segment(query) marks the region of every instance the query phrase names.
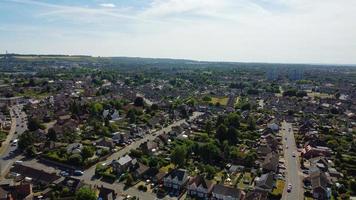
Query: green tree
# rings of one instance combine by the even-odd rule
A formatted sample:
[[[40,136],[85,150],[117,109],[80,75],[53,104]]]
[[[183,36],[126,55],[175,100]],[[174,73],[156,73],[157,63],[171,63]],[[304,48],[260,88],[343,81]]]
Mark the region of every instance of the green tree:
[[[125,186],[126,185],[127,186],[131,186],[133,184],[134,180],[132,175],[130,174],[128,174],[126,178]]]
[[[223,124],[222,124],[217,128],[216,132],[216,136],[215,137],[221,142],[225,140],[227,140],[227,127]]]
[[[249,117],[247,121],[248,125],[248,129],[251,130],[256,130],[256,122],[253,117]]]
[[[68,158],[68,160],[69,162],[74,165],[81,165],[82,163],[82,156],[79,154],[74,154],[72,155]]]
[[[76,193],[76,198],[74,199],[79,200],[96,200],[97,198],[97,196],[94,190],[89,189],[91,188],[85,187],[83,187],[79,189]]]
[[[30,132],[26,132],[22,134],[19,137],[18,143],[18,147],[21,151],[25,151],[28,148],[34,144],[35,140],[35,139],[31,133]]]
[[[184,165],[187,154],[187,150],[185,146],[181,145],[180,146],[176,146],[173,150],[171,154],[171,161],[177,166],[182,166]]]
[[[34,118],[30,118],[28,122],[28,127],[29,131],[35,131],[39,129],[44,129],[44,128],[43,124],[42,126],[38,119]]]
[[[144,105],[144,101],[143,97],[136,97],[134,101],[134,105],[138,107],[143,107]]]
[[[208,163],[213,163],[213,161],[218,159],[220,154],[220,150],[215,144],[210,142],[211,143],[207,143],[200,146],[199,151],[199,155],[201,156],[202,160],[206,161]]]
[[[203,101],[208,102],[210,102],[212,100],[211,97],[207,96],[204,96],[203,99]]]
[[[240,118],[238,114],[236,113],[230,113],[227,118],[228,124],[228,126],[231,126],[235,128],[239,128],[240,124]]]
[[[95,152],[94,148],[93,148],[89,146],[84,146],[82,150],[82,156],[84,160],[88,158],[91,158],[93,156]]]
[[[100,103],[93,103],[95,104],[91,104],[90,109],[91,113],[95,115],[99,115],[103,110],[103,105]]]
[[[227,132],[225,140],[226,139],[227,139],[229,143],[229,144],[236,145],[238,142],[238,133],[237,129],[231,126],[230,126]]]
[[[48,131],[48,140],[52,141],[56,141],[57,139],[57,135],[54,129],[52,128],[51,127]]]
[[[212,133],[213,127],[212,123],[209,119],[209,121],[207,121],[205,125],[205,129],[206,133],[208,133],[210,135]]]
[[[136,117],[137,119],[136,114],[136,110],[134,109],[130,109],[127,114],[127,118],[129,118],[129,123],[135,123],[136,121]]]
[[[156,157],[150,157],[149,160],[148,165],[149,163],[149,167],[154,168],[156,168],[158,164],[158,161]]]

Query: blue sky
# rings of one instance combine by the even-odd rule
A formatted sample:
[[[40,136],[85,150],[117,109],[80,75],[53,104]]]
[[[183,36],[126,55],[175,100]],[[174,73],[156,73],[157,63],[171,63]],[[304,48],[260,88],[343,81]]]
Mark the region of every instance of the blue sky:
[[[0,52],[51,54],[82,54],[98,56],[130,56],[184,58],[202,60],[259,62],[327,63],[356,63],[356,1],[352,0],[74,0],[0,0]]]

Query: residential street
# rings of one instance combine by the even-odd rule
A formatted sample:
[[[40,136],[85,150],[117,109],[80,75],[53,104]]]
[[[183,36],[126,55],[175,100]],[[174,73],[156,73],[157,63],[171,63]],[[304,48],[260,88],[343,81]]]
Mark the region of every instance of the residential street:
[[[283,144],[284,154],[286,169],[286,181],[282,197],[283,200],[302,200],[304,196],[304,193],[302,185],[302,176],[297,148],[296,145],[293,131],[292,124],[288,123],[284,121],[283,123],[282,121],[282,130],[281,128],[283,139]],[[293,186],[290,192],[287,192],[287,188],[289,183]],[[295,153],[295,157],[293,157],[293,153]],[[288,148],[285,148],[287,144]]]
[[[2,177],[3,173],[7,171],[8,169],[14,162],[23,158],[23,156],[17,154],[16,150],[17,148],[17,144],[12,144],[12,140],[13,141],[18,138],[18,136],[27,130],[27,124],[26,113],[22,111],[22,105],[18,105],[11,107],[11,108],[10,112],[12,120],[12,124],[10,132],[7,139],[4,143],[0,153],[0,178]]]

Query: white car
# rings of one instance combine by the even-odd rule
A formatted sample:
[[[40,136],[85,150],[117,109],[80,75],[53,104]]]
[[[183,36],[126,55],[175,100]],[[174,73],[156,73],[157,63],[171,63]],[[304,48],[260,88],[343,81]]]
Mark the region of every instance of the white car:
[[[287,188],[287,192],[291,192],[292,188],[292,184],[289,183]]]

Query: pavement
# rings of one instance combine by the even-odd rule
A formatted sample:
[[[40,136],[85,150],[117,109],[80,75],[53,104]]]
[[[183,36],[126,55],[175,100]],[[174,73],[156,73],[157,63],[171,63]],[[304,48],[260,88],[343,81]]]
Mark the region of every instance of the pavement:
[[[304,200],[304,192],[302,182],[303,176],[300,167],[299,153],[297,150],[296,144],[294,136],[292,124],[288,123],[284,121],[282,124],[281,130],[283,139],[283,144],[284,154],[286,169],[286,182],[282,196],[282,200]],[[292,184],[292,190],[289,192],[287,192],[288,183]],[[292,156],[294,151],[295,157]],[[288,148],[285,148],[287,144]],[[284,139],[287,138],[287,140]]]
[[[17,152],[17,144],[15,145],[14,146],[11,142],[19,137],[19,135],[20,135],[27,130],[27,118],[26,113],[22,111],[23,106],[21,105],[15,105],[10,108],[10,113],[12,121],[12,125],[7,139],[4,143],[0,153],[0,177],[1,179],[2,175],[6,174],[7,170],[12,166],[14,162],[23,158],[25,158]]]

